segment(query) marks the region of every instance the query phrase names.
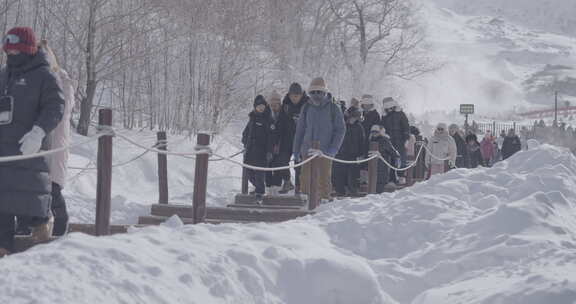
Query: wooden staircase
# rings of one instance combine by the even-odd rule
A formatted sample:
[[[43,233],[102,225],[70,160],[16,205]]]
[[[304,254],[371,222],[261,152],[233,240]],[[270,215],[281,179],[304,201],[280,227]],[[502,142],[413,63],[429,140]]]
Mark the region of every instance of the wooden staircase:
[[[205,223],[217,224],[228,223],[253,223],[258,222],[273,223],[282,222],[313,214],[314,213],[306,210],[306,202],[300,198],[287,196],[265,196],[261,204],[258,204],[253,196],[245,195],[237,195],[234,203],[224,207],[207,207]],[[178,215],[184,224],[193,224],[193,207],[189,205],[156,204],[151,207],[151,216],[143,216],[139,218],[139,225],[157,225],[167,220],[174,215]]]

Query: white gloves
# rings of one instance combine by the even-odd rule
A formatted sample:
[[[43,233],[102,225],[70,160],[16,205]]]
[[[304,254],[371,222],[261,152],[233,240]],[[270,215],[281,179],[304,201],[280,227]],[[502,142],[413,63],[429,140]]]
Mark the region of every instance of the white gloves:
[[[43,129],[35,125],[31,130],[20,139],[19,144],[21,143],[20,150],[23,155],[28,155],[37,153],[41,150],[42,142],[46,134]]]

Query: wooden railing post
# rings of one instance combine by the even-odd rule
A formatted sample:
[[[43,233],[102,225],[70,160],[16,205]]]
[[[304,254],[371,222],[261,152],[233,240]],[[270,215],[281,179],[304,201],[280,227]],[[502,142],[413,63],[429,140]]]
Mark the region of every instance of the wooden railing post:
[[[411,158],[409,159],[411,167],[407,170],[405,174],[406,178],[406,182],[408,186],[412,186],[415,182],[414,181],[414,176],[415,168],[414,163],[417,161],[416,156],[418,155],[414,155],[409,157]],[[415,142],[414,147],[414,153],[418,153],[418,146]]]
[[[380,160],[377,158],[374,159],[369,161],[368,166],[368,194],[376,194],[377,190],[378,170],[378,164]],[[378,153],[379,151],[379,146],[378,142],[371,142],[369,151],[374,153]],[[371,152],[370,155],[374,155]]]
[[[313,210],[317,208],[320,202],[319,189],[320,167],[321,157],[317,157],[310,162],[309,195],[309,210]],[[320,142],[317,141],[312,143],[312,149],[320,150]],[[311,155],[308,156],[311,157]]]
[[[248,169],[244,168],[242,170],[242,183],[241,188],[242,194],[247,195],[249,191],[249,186],[248,173]]]
[[[167,155],[165,154],[158,153],[158,165],[159,187],[159,204],[168,204],[169,197],[168,186],[168,178],[167,159]],[[166,132],[162,131],[157,133],[157,149],[160,150],[167,151],[167,136]]]
[[[113,137],[111,134],[99,138],[97,157],[97,183],[96,206],[95,233],[96,236],[110,235],[111,196],[112,174],[112,163],[113,149],[112,151]],[[99,125],[103,127],[107,127],[111,128],[112,124],[112,109],[99,109]]]
[[[195,175],[194,185],[193,202],[193,219],[195,224],[203,222],[206,217],[206,198],[207,188],[208,166],[209,154],[200,154],[196,156]],[[204,147],[208,148],[210,144],[210,135],[200,133],[197,137],[197,145],[200,149]]]
[[[418,138],[416,144],[416,153],[420,152],[420,149],[423,149],[420,154],[420,156],[416,161],[415,174],[414,174],[416,179],[424,181],[426,177],[426,165],[425,167],[426,150],[421,147],[425,145],[425,143],[422,138]]]

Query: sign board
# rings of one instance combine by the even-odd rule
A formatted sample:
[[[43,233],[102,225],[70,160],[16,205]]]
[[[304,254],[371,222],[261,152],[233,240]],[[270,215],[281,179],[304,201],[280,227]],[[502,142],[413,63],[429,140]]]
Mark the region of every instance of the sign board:
[[[473,114],[474,114],[475,108],[474,104],[461,104],[460,107],[460,114],[466,115]]]

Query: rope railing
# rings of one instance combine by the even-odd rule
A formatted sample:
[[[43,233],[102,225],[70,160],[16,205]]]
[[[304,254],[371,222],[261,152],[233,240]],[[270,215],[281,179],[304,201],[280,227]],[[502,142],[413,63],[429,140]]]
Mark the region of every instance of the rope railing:
[[[108,130],[103,130],[87,140],[79,143],[69,145],[62,147],[44,151],[39,152],[27,155],[20,155],[0,157],[0,163],[20,161],[27,160],[49,156],[55,154],[77,147],[89,144],[95,141],[104,136],[114,136]]]

